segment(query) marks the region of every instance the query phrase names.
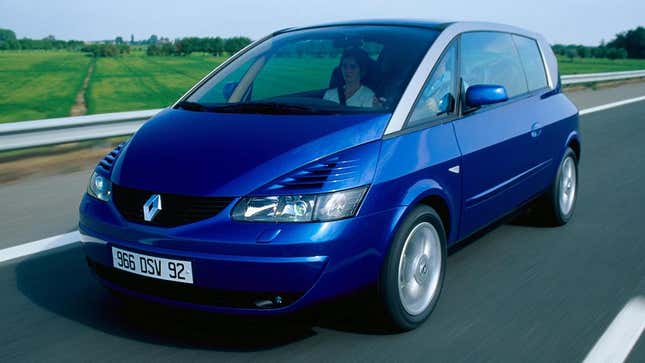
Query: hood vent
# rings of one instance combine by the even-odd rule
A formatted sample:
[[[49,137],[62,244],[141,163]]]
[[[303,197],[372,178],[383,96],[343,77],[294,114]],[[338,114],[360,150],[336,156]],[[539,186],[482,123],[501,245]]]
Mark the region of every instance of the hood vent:
[[[111,172],[115,162],[118,156],[126,144],[128,142],[124,142],[120,144],[102,159],[97,166],[97,168],[109,175]]]
[[[336,185],[343,183],[351,183],[361,177],[360,162],[357,158],[349,159],[344,159],[338,156],[335,156],[309,165],[290,174],[286,177],[278,181],[269,188],[273,190],[289,190],[312,189],[319,189],[329,187],[333,188]]]
[[[371,183],[375,174],[380,148],[382,141],[378,140],[336,153],[304,165],[274,180],[262,187],[254,191],[251,195],[263,196],[268,195],[276,195],[311,194],[332,192],[367,185]]]

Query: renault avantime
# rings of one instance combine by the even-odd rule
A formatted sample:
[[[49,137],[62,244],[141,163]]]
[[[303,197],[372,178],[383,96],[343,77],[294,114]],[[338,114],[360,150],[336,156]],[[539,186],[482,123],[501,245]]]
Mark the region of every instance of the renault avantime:
[[[581,148],[577,109],[562,92],[556,58],[542,35],[506,25],[471,22],[436,23],[424,21],[380,20],[347,22],[281,30],[255,42],[220,65],[173,104],[145,123],[133,136],[110,152],[95,168],[80,206],[79,226],[88,263],[103,284],[118,293],[172,306],[229,314],[275,315],[300,311],[365,288],[376,289],[371,304],[381,306],[393,328],[407,331],[423,323],[438,302],[446,270],[446,249],[530,203],[540,209],[539,217],[556,227],[571,219],[575,206]]]

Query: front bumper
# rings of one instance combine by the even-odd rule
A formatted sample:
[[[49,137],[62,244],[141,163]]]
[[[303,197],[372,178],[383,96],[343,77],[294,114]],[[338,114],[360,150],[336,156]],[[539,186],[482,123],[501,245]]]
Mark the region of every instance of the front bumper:
[[[397,223],[404,211],[403,207],[391,209],[372,214],[338,221],[321,223],[248,223],[231,221],[228,216],[234,203],[214,217],[197,223],[171,228],[147,226],[129,222],[122,218],[112,203],[100,202],[86,195],[81,202],[79,228],[88,263],[105,285],[121,292],[161,303],[203,310],[232,313],[269,314],[287,312],[347,293],[376,281],[385,254]],[[153,279],[117,270],[112,267],[112,246],[138,253],[159,257],[192,261],[194,284],[190,285]]]

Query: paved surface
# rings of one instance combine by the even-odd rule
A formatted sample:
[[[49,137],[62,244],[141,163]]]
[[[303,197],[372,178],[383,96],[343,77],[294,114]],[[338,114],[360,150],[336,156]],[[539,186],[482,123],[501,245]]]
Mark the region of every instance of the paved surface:
[[[247,361],[251,360],[284,361],[552,361],[573,362],[582,360],[628,300],[635,296],[645,296],[645,236],[641,230],[645,197],[645,101],[583,116],[581,126],[584,139],[580,193],[576,213],[571,223],[561,228],[544,228],[526,221],[502,224],[450,254],[443,297],[428,322],[416,330],[405,334],[388,335],[378,329],[378,320],[369,316],[369,301],[365,296],[354,305],[331,305],[314,327],[277,320],[251,320],[198,314],[156,307],[126,305],[102,289],[87,271],[80,248],[76,245],[0,264],[0,361],[63,361],[76,360],[141,361]],[[26,215],[6,221],[8,214],[1,215],[1,240],[7,241],[4,231],[13,231],[15,240],[25,241],[65,232],[74,227],[79,194],[85,187],[88,174],[78,173],[43,182],[36,180],[0,189],[4,214],[7,206]],[[641,339],[627,361],[645,362],[645,337]],[[26,199],[22,193],[42,197],[40,203],[23,208],[11,198]]]
[[[583,109],[591,107],[627,99],[639,97],[645,95],[645,82],[628,84],[617,87],[601,88],[595,91],[590,89],[568,93],[569,98],[574,102],[579,109]]]
[[[90,171],[72,173],[45,178],[31,179],[15,184],[0,186],[0,249],[72,231],[77,229],[78,217],[78,206],[89,181]]]

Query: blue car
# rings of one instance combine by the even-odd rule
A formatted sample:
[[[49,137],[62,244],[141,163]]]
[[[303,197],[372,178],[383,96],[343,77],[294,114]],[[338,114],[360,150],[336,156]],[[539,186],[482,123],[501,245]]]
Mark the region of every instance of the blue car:
[[[506,25],[470,22],[438,23],[420,21],[382,20],[348,22],[281,30],[251,44],[210,73],[175,103],[144,124],[130,139],[117,147],[96,166],[81,204],[79,227],[88,264],[105,286],[123,294],[174,306],[231,314],[284,315],[373,285],[394,329],[414,329],[427,318],[437,303],[445,277],[447,248],[533,201],[542,211],[537,215],[554,225],[566,224],[573,215],[578,182],[577,169],[581,151],[577,109],[561,91],[556,58],[543,36]]]

